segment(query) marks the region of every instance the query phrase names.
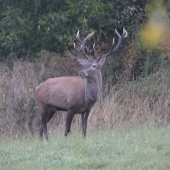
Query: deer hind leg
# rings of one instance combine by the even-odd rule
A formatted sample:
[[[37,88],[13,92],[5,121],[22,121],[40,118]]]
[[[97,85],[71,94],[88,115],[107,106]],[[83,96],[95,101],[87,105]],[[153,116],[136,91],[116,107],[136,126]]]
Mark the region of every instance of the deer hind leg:
[[[70,111],[67,112],[66,123],[65,132],[65,136],[67,136],[70,131],[71,127],[71,125],[74,115],[74,113]]]
[[[44,137],[43,136],[43,133],[45,137],[48,141],[47,128],[47,122],[48,112],[48,108],[45,107],[40,109],[41,113],[40,126],[40,138]]]
[[[82,133],[85,138],[86,136],[87,122],[89,114],[89,112],[85,112],[87,113],[82,113]]]
[[[50,108],[49,108],[48,112],[47,123],[50,121],[54,114],[55,114],[56,110],[56,109],[52,107]]]

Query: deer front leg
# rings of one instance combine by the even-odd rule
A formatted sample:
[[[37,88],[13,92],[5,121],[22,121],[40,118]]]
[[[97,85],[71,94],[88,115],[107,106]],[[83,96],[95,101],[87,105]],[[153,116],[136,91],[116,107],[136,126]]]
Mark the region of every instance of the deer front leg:
[[[74,113],[70,111],[67,112],[66,123],[65,132],[65,136],[67,136],[70,131],[71,128],[71,124],[73,119]]]
[[[81,114],[82,118],[82,131],[83,137],[84,135],[85,127],[84,129],[85,125],[85,113],[83,113]]]
[[[87,113],[82,113],[82,133],[85,138],[86,136],[87,122],[89,114],[89,112],[85,112]]]

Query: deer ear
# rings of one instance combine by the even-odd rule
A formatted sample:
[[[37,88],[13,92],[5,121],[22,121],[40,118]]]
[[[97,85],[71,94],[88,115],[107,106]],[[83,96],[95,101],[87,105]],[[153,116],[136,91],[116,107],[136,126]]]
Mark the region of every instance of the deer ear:
[[[84,66],[87,62],[87,60],[82,59],[78,58],[77,59],[80,64],[80,65]]]
[[[98,64],[99,64],[101,68],[105,62],[106,57],[100,57],[98,60]]]

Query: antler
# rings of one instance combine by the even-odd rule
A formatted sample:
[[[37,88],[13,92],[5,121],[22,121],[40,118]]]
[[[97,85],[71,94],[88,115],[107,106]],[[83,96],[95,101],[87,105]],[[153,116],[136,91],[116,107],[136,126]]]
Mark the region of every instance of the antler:
[[[79,32],[78,30],[76,37],[79,42],[80,42],[81,46],[81,47],[80,51],[77,50],[75,46],[75,42],[74,44],[74,48],[76,51],[77,52],[82,55],[82,54],[88,59],[89,59],[88,55],[85,53],[85,49],[84,48],[86,41],[92,37],[94,33],[94,32],[91,33],[86,36],[83,40],[82,42],[79,37]]]
[[[118,49],[125,37],[126,38],[128,35],[127,31],[123,28],[123,32],[122,36],[120,35],[116,29],[115,28],[115,33],[117,34],[119,39],[117,44],[114,48],[114,39],[113,37],[113,41],[111,49],[108,53],[102,55],[98,58],[105,58],[109,56],[110,54]],[[77,52],[82,55],[83,55],[88,59],[89,59],[88,55],[85,53],[85,49],[84,48],[86,47],[84,47],[87,40],[91,38],[93,36],[94,32],[91,33],[86,36],[83,40],[82,42],[79,37],[79,32],[78,30],[76,37],[79,42],[81,45],[80,51],[77,50],[74,42],[74,48],[76,51]],[[95,43],[93,46],[93,52],[92,50],[94,58],[96,59],[95,52],[94,54]]]
[[[93,45],[93,51],[92,52],[95,59],[96,59],[95,52],[94,48],[95,50],[95,42]]]
[[[113,43],[111,49],[108,53],[102,55],[101,57],[105,57],[109,56],[112,52],[116,51],[121,44],[125,37],[126,38],[128,35],[127,31],[123,28],[123,32],[122,36],[118,33],[116,29],[115,28],[115,33],[118,35],[119,39],[117,44],[115,48],[114,47],[114,37],[113,39]]]

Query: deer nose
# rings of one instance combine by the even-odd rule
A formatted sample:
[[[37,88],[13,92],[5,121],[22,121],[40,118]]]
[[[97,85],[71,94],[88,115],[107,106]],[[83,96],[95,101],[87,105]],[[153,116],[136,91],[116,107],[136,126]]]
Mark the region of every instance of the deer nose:
[[[79,76],[84,77],[85,77],[85,75],[84,71],[81,70],[79,73]]]

